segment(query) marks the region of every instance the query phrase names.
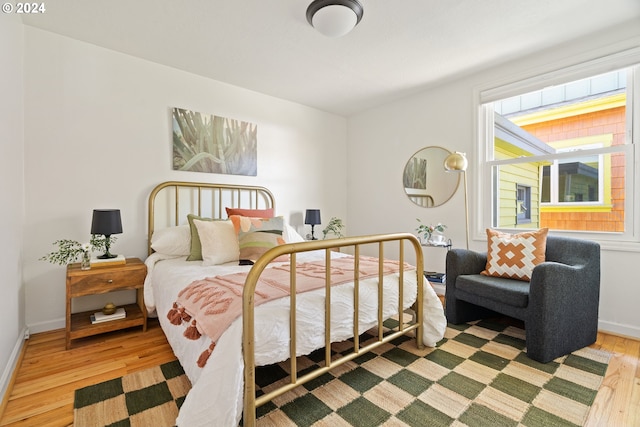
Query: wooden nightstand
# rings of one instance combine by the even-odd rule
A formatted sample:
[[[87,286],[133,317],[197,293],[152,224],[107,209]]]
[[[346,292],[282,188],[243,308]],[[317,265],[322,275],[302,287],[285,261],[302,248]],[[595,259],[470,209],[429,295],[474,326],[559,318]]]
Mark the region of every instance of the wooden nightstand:
[[[147,325],[147,311],[144,305],[143,288],[146,272],[146,265],[139,258],[127,258],[126,264],[108,267],[93,268],[89,270],[82,270],[79,263],[67,265],[66,286],[66,348],[69,349],[71,345],[71,340],[126,328],[140,326],[146,331]],[[92,324],[90,316],[101,309],[100,308],[80,313],[71,313],[71,299],[83,296],[107,293],[127,289],[136,289],[136,303],[125,305],[126,317],[122,319]]]

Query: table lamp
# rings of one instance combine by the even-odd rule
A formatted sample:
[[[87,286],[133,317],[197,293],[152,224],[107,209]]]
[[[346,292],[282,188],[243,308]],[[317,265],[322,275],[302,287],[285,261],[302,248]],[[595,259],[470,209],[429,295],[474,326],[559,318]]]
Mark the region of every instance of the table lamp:
[[[311,240],[317,240],[314,235],[314,226],[320,224],[321,224],[321,217],[319,209],[307,209],[305,215],[305,224],[311,225]]]
[[[93,214],[91,230],[92,235],[105,235],[105,253],[97,257],[100,259],[109,259],[114,258],[118,255],[110,254],[110,240],[112,234],[118,234],[122,233],[122,227],[120,210],[116,209],[98,209],[93,210]]]

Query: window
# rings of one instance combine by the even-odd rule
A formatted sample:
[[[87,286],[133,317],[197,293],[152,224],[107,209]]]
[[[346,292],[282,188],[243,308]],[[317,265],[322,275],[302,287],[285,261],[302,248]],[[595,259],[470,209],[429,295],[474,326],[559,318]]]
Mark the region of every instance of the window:
[[[491,200],[490,204],[483,205],[478,230],[488,226],[499,228],[534,228],[547,227],[554,230],[577,232],[638,241],[638,231],[633,229],[640,212],[634,212],[634,189],[637,167],[632,125],[640,114],[633,110],[633,99],[639,106],[638,93],[633,91],[640,86],[640,64],[640,49],[604,59],[500,87],[479,92],[480,122],[479,153],[484,153],[480,168],[481,190],[479,200]],[[619,63],[618,70],[604,72],[600,70],[610,70]]]
[[[604,180],[600,177],[603,170],[603,156],[598,154],[593,156],[584,156],[562,160],[556,160],[550,165],[542,166],[542,173],[541,204],[557,204],[575,203],[582,204],[593,203],[602,204],[604,199]],[[584,148],[595,148],[598,146],[592,146]],[[565,152],[574,150],[564,150]]]
[[[516,191],[516,223],[518,224],[531,223],[531,187],[523,185],[518,184]]]

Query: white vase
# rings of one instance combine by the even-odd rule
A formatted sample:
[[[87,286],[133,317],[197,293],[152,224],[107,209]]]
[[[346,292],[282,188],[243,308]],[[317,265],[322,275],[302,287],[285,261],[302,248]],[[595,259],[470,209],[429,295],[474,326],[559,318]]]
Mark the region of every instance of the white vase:
[[[433,232],[429,240],[429,243],[433,245],[440,246],[444,245],[446,241],[446,237],[442,234],[438,232]]]

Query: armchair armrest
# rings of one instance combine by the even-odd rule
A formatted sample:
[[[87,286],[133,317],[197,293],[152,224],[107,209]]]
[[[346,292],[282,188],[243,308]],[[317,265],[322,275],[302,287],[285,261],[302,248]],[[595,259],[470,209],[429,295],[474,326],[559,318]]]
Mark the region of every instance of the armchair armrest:
[[[584,240],[554,236],[548,236],[547,241],[546,261],[538,265],[533,269],[530,287],[530,303],[535,314],[541,307],[553,307],[554,309],[547,308],[547,316],[553,316],[553,320],[560,318],[558,312],[570,311],[579,319],[590,319],[597,318],[599,299],[600,277],[600,247],[598,243]]]
[[[487,260],[487,255],[488,254],[465,249],[452,249],[447,252],[446,261],[446,295],[455,295],[454,291],[458,275],[478,274],[485,269]]]
[[[600,281],[599,255],[593,264],[569,265],[556,262],[544,262],[534,268],[530,284],[529,305],[525,322],[527,329],[527,345],[529,356],[535,360],[546,362],[567,353],[590,344],[596,340],[598,317]]]
[[[597,314],[599,299],[599,293],[600,275],[598,270],[585,265],[570,265],[547,261],[536,266],[533,271],[530,283],[529,298],[529,303],[533,313],[545,313],[546,321],[558,321],[566,317],[567,311],[573,311],[576,316],[581,317],[580,313],[592,315],[594,309]]]
[[[447,252],[446,261],[446,271],[447,273],[446,280],[448,284],[450,280],[455,282],[455,278],[459,275],[472,274],[478,274],[485,269],[487,260],[487,254],[464,249],[452,249]]]
[[[478,274],[486,268],[487,254],[464,249],[452,249],[447,252],[446,261],[446,276],[445,307],[446,316],[448,321],[456,324],[480,318],[490,311],[483,308],[458,299],[456,295],[456,284],[458,276],[463,275],[473,275]]]

